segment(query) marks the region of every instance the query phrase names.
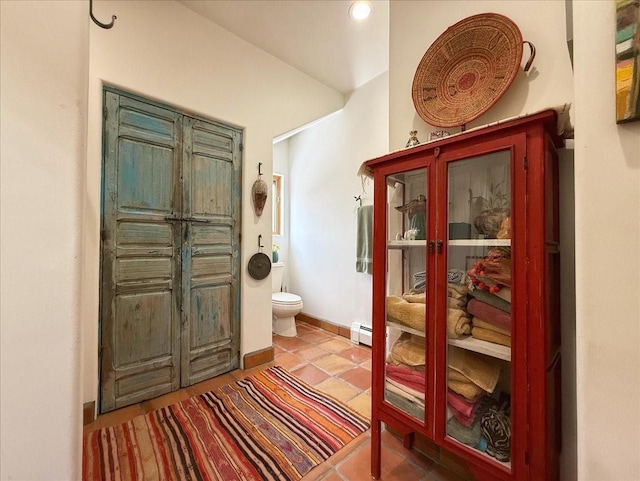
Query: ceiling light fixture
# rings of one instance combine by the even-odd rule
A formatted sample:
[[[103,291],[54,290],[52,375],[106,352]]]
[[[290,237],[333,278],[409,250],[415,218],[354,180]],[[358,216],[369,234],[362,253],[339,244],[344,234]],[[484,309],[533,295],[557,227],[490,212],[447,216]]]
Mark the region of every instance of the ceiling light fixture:
[[[349,15],[355,20],[360,21],[364,20],[370,16],[373,10],[373,4],[369,1],[358,0],[352,3],[349,9]]]

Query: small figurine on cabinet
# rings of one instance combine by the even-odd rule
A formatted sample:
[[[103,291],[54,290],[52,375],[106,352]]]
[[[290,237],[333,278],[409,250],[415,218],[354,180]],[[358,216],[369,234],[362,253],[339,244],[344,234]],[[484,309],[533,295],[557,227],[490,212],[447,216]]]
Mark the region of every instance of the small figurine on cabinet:
[[[406,144],[406,147],[412,147],[416,145],[420,144],[420,142],[417,137],[417,132],[418,131],[414,130],[409,133],[410,136]]]
[[[430,141],[433,140],[441,139],[450,135],[448,131],[442,130],[438,131],[431,132],[429,137]]]

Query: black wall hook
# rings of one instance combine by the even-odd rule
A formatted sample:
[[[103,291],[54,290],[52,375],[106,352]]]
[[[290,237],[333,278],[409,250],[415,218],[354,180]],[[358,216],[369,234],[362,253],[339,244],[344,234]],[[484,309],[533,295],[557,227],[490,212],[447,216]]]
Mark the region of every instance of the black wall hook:
[[[258,167],[258,171],[259,175],[262,175],[261,170],[262,162],[259,162]]]
[[[108,24],[103,23],[97,20],[93,14],[92,5],[93,0],[89,0],[90,6],[90,16],[93,21],[99,26],[104,29],[111,29],[114,25],[116,19],[116,15],[112,15],[112,19],[110,23]]]

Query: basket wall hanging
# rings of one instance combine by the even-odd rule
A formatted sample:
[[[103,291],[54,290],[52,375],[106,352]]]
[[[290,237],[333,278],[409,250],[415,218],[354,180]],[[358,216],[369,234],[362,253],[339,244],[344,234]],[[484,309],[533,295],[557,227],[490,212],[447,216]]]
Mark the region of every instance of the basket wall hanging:
[[[425,122],[438,127],[454,127],[461,126],[479,117],[495,104],[511,85],[519,70],[523,52],[523,44],[527,42],[532,52],[524,70],[528,70],[535,56],[535,47],[528,41],[523,42],[520,30],[515,23],[505,16],[493,13],[485,13],[466,18],[450,27],[436,39],[424,55],[417,68],[412,85],[412,98],[417,113]]]

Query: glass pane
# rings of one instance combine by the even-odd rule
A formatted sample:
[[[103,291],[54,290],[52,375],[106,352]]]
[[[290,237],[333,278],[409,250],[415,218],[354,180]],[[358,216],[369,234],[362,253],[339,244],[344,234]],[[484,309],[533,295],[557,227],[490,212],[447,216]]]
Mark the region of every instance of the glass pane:
[[[485,454],[489,457],[509,466],[510,460],[511,423],[510,415],[511,381],[511,298],[516,294],[511,292],[511,167],[509,150],[451,163],[448,168],[448,231],[447,302],[447,407],[446,431],[448,436]]]
[[[385,400],[412,416],[422,421],[425,414],[425,338],[426,316],[425,288],[426,278],[427,169],[419,169],[387,177],[387,261],[386,334]]]

